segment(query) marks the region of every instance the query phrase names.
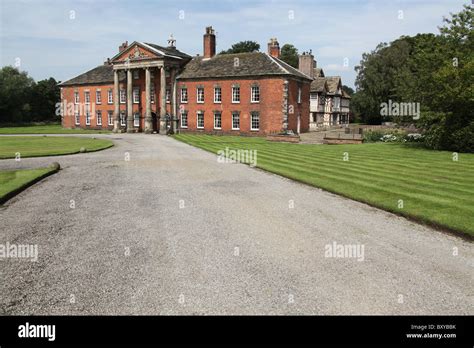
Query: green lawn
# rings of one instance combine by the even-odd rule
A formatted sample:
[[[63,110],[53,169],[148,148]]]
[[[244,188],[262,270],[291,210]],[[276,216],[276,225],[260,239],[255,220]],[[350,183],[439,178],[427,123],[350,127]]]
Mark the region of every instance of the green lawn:
[[[0,134],[84,134],[107,133],[112,133],[107,130],[100,130],[74,129],[65,129],[60,125],[52,124],[54,125],[34,125],[30,126],[10,127],[0,127]]]
[[[0,159],[11,158],[15,158],[17,153],[19,153],[21,158],[30,157],[60,155],[78,153],[83,146],[87,152],[101,150],[113,146],[112,141],[104,139],[97,139],[82,137],[69,137],[47,136],[4,136],[0,138]]]
[[[189,144],[215,153],[226,148],[257,150],[257,167],[378,207],[428,224],[474,236],[474,154],[459,154],[459,161],[452,161],[452,152],[432,151],[398,144],[378,143],[355,145],[312,145],[277,143],[267,141],[261,138],[226,136],[188,135],[176,135],[175,138]],[[349,157],[348,161],[343,160],[345,151]],[[403,200],[403,207],[399,207],[399,200]]]
[[[0,171],[0,204],[3,204],[7,200],[27,187],[46,176],[51,174],[58,170],[53,167],[49,167],[47,168],[32,169],[22,170],[14,170]]]

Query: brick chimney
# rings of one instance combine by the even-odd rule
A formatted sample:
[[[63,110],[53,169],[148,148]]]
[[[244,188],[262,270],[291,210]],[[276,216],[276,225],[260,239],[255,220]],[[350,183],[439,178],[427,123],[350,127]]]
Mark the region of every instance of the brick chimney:
[[[211,58],[215,55],[216,49],[216,38],[212,26],[208,26],[210,27],[206,27],[206,31],[203,37],[203,45],[204,49],[203,50],[204,55],[203,53],[204,58]]]
[[[119,47],[119,53],[125,50],[128,46],[128,41],[126,41],[122,43]]]
[[[276,38],[271,38],[268,44],[268,54],[272,56],[273,57],[279,58],[280,56],[280,49],[279,44]]]
[[[303,52],[303,54],[299,55],[299,59],[298,70],[310,77],[314,79],[314,70],[316,66],[316,61],[315,61],[311,51],[309,52]]]

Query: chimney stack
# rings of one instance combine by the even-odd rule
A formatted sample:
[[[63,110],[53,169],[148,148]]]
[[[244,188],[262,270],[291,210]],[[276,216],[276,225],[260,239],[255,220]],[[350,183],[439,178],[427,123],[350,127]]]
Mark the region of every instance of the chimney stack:
[[[216,38],[212,26],[208,26],[210,27],[206,27],[206,31],[203,37],[203,44],[204,48],[203,51],[203,55],[205,59],[211,58],[215,55],[216,49]]]
[[[299,59],[298,70],[310,77],[314,79],[314,70],[316,67],[316,61],[315,61],[311,51],[309,52],[305,52],[304,51],[302,55],[299,55]]]
[[[122,43],[119,47],[119,53],[125,50],[128,46],[128,41],[126,41]]]
[[[280,56],[280,49],[279,44],[276,38],[271,38],[268,44],[268,54],[272,56],[272,57],[279,58]]]

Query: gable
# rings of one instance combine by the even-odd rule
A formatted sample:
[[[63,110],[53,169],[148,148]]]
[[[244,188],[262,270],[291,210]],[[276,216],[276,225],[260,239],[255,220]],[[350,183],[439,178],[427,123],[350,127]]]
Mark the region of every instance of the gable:
[[[111,59],[112,63],[119,62],[123,62],[127,60],[134,61],[146,59],[157,58],[162,57],[154,52],[152,50],[142,46],[140,43],[134,42],[116,56]]]

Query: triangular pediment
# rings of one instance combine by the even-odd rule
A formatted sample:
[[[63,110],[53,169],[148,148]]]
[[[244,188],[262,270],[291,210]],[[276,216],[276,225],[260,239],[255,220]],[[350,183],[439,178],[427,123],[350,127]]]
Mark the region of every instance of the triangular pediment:
[[[145,44],[138,42],[134,42],[131,44],[121,52],[111,59],[111,63],[117,63],[127,61],[127,60],[131,61],[135,61],[146,60],[157,58],[163,58],[163,56],[156,50],[151,47],[147,47]]]

